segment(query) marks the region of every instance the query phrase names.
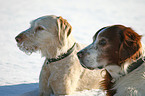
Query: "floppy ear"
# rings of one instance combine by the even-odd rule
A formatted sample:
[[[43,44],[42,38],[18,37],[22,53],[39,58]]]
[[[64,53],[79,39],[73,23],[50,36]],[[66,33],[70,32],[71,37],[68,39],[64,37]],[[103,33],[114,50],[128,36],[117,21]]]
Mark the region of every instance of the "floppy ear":
[[[59,43],[62,45],[64,45],[65,41],[63,40],[66,38],[70,35],[72,28],[70,24],[68,23],[66,19],[63,19],[60,15],[57,20],[58,28],[58,35]]]
[[[141,42],[140,41],[142,36],[140,35],[139,35],[130,28],[125,28],[125,30],[124,30],[120,33],[121,37],[121,43],[120,47],[119,52],[120,63],[123,62],[129,58],[131,58],[135,59],[138,54],[139,56],[139,50],[141,47]]]

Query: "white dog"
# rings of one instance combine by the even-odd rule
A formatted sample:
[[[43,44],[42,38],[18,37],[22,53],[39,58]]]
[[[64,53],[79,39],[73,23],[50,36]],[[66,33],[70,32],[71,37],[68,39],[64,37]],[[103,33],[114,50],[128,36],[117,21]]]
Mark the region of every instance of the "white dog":
[[[100,69],[104,68],[106,71],[105,80],[103,81],[101,86],[102,86],[105,91],[106,89],[107,95],[108,96],[145,96],[145,57],[143,44],[141,42],[141,36],[139,35],[130,28],[122,25],[113,25],[115,26],[111,26],[105,27],[99,30],[94,36],[94,40],[92,44],[82,50],[78,53],[78,56],[82,64],[85,68],[92,69]]]
[[[54,16],[50,15],[51,16],[44,16],[37,19],[31,22],[31,27],[25,31],[21,33],[16,37],[16,41],[18,42],[18,47],[23,51],[29,54],[30,53],[35,52],[39,50],[41,52],[42,56],[46,57],[45,61],[40,74],[39,86],[40,92],[40,96],[50,96],[50,94],[61,95],[71,94],[75,92],[76,91],[88,90],[93,89],[100,88],[99,83],[102,79],[100,74],[101,70],[97,71],[91,71],[82,67],[80,64],[76,54],[82,47],[77,43],[76,42],[72,35],[70,34],[72,29],[71,25],[66,20],[61,17]]]

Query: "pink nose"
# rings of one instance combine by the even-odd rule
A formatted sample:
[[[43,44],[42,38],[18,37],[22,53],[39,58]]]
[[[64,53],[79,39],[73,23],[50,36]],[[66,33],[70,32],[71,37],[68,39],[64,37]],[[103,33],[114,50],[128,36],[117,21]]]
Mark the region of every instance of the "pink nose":
[[[15,37],[16,42],[18,42],[18,43],[22,41],[22,36],[19,36],[19,35]]]

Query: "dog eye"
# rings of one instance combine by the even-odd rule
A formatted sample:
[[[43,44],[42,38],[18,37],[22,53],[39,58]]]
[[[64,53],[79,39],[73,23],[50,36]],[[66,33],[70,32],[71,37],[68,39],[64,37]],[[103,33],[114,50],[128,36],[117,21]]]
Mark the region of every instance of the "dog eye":
[[[100,40],[98,44],[103,46],[106,45],[107,41],[105,39],[101,39],[103,40]]]
[[[38,26],[37,28],[36,26],[35,32],[39,31],[44,30],[44,28],[40,26]]]

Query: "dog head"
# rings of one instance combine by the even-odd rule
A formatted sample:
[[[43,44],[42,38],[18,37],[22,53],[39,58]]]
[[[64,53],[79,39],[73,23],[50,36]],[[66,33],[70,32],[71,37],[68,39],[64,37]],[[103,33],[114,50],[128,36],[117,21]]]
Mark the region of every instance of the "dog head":
[[[32,25],[28,29],[22,32],[15,38],[17,42],[17,44],[20,49],[21,50],[27,53],[31,53],[36,51],[39,50],[44,54],[49,53],[45,51],[47,51],[58,50],[55,48],[60,48],[65,45],[65,39],[70,35],[72,27],[71,26],[67,21],[68,20],[63,19],[61,16],[59,17],[52,15],[48,15],[50,16],[44,16],[34,20],[30,23]]]
[[[130,28],[122,25],[113,25],[115,26],[111,26],[105,27],[101,29],[94,35],[93,39],[93,43],[88,46],[79,52],[78,53],[78,57],[80,60],[81,64],[85,67],[90,69],[94,69],[99,68],[99,69],[104,68],[109,65],[113,65],[122,66],[120,65],[126,61],[126,60],[131,59],[136,59],[139,54],[139,51],[141,47],[141,41],[140,43],[141,36],[139,35]]]

